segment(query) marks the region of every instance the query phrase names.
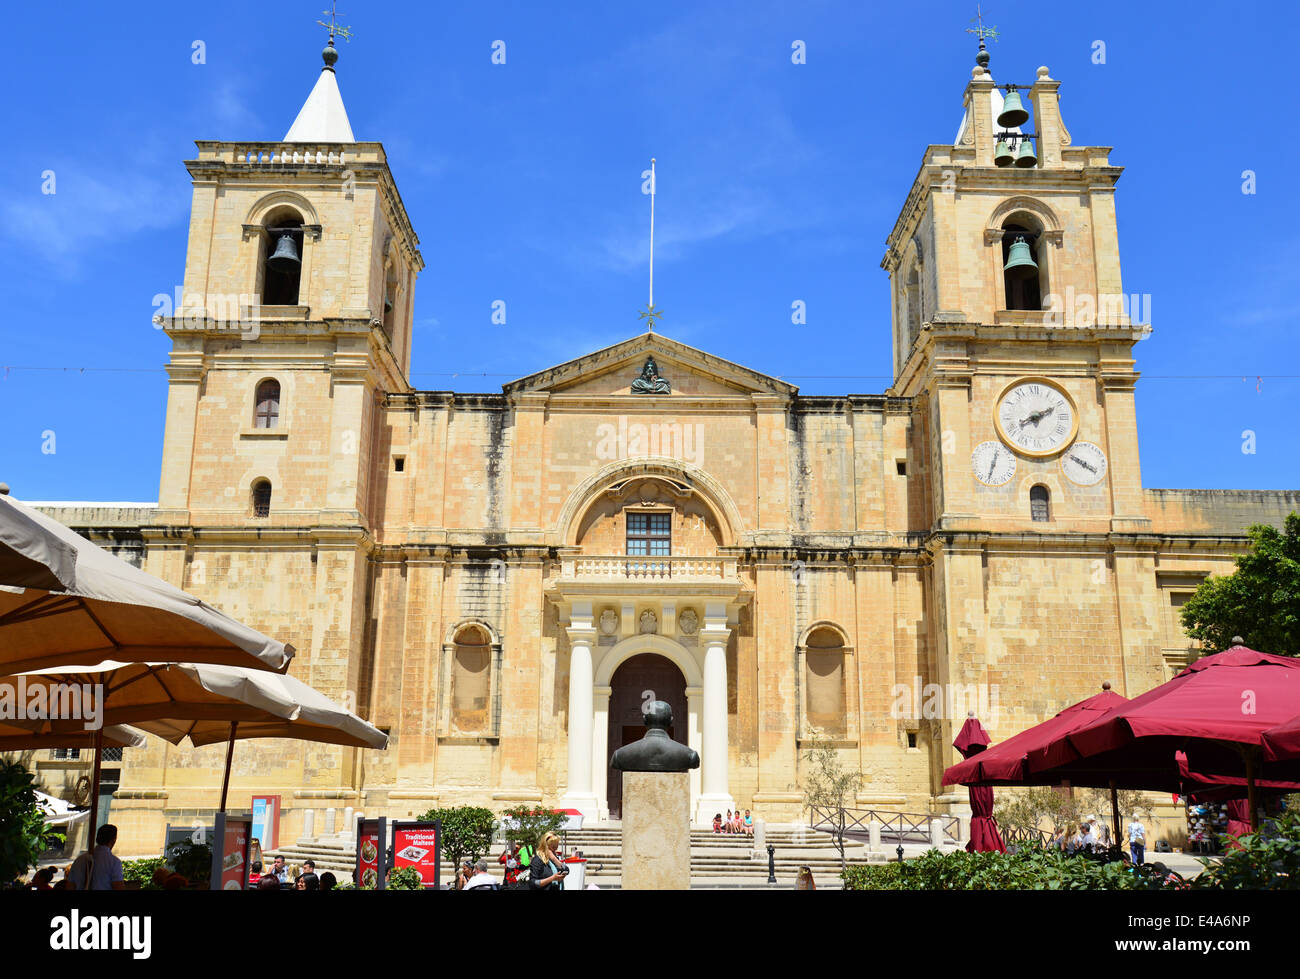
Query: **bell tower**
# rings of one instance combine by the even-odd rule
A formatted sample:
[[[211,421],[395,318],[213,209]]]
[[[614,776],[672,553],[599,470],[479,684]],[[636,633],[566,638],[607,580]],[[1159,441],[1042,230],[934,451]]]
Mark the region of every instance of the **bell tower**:
[[[1060,114],[1059,82],[1042,66],[1032,83],[995,83],[983,43],[965,91],[963,116],[953,144],[930,145],[889,239],[881,265],[890,275],[895,378],[890,393],[913,398],[913,456],[926,480],[926,524],[936,530],[980,529],[1097,531],[1140,530],[1146,526],[1136,436],[1133,347],[1146,330],[1131,323],[1121,284],[1114,197],[1121,169],[1109,163],[1109,147],[1075,146]]]
[[[198,157],[186,162],[194,190],[184,280],[171,315],[154,319],[173,341],[158,521],[176,524],[243,524],[291,519],[367,526],[371,453],[382,418],[377,409],[385,393],[408,390],[414,284],[424,262],[381,143],[355,140],[336,77],[337,54],[332,31],[317,81],[283,140],[276,142],[197,141]]]

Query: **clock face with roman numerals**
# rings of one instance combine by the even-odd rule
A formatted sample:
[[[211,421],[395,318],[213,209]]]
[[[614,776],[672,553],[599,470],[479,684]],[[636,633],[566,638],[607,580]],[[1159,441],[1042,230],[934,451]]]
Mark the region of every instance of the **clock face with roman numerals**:
[[[1042,457],[1055,454],[1074,440],[1078,427],[1078,417],[1074,402],[1060,386],[1046,378],[1025,378],[1012,383],[1000,394],[995,411],[995,421],[999,434],[1006,443],[1027,456]]]

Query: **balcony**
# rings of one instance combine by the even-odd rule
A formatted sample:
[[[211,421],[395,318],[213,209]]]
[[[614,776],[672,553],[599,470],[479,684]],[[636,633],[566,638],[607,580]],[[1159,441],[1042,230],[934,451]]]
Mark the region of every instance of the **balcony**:
[[[647,583],[690,582],[719,582],[735,579],[737,572],[737,560],[729,557],[662,556],[597,555],[575,555],[562,558],[561,579],[575,582]]]

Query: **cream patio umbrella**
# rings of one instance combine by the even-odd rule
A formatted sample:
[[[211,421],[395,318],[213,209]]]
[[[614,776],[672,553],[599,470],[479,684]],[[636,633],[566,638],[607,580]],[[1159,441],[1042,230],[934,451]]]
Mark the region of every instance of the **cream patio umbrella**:
[[[387,749],[388,736],[295,677],[249,670],[246,681],[259,687],[274,687],[277,693],[298,704],[298,713],[292,718],[265,717],[261,719],[221,721],[208,719],[196,719],[180,723],[173,721],[139,721],[141,729],[177,744],[187,739],[195,748],[225,741],[227,748],[219,811],[225,812],[235,741],[265,738],[282,738],[380,750]]]
[[[173,662],[208,663],[280,671],[287,669],[294,647],[268,637],[168,583],[142,571],[93,544],[46,515],[6,496],[0,496],[0,675],[52,668],[91,666],[103,660],[149,663]]]
[[[73,586],[75,578],[76,550],[61,537],[50,534],[44,524],[36,519],[34,513],[9,498],[6,489],[0,492],[0,583],[17,587],[59,590]]]
[[[15,684],[27,698],[44,697],[46,703],[75,703],[78,696],[85,714],[93,716],[99,725],[130,724],[158,733],[167,731],[177,740],[187,734],[187,725],[199,721],[221,722],[228,726],[231,721],[274,722],[296,719],[300,709],[285,685],[258,681],[283,679],[280,675],[263,670],[205,664],[167,663],[135,663],[107,660],[93,665],[34,671],[0,678],[0,684]],[[92,826],[97,822],[103,726],[96,731],[91,796]]]

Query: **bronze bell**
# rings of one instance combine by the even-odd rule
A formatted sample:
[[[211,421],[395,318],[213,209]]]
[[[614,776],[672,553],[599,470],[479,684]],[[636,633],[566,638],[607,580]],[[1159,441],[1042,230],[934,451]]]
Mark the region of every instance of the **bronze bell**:
[[[1029,245],[1023,235],[1018,235],[1009,250],[1008,258],[1003,270],[1016,278],[1030,278],[1036,276],[1038,272],[1038,267],[1034,259]]]
[[[1003,107],[996,120],[998,126],[1007,129],[1015,128],[1025,123],[1029,118],[1029,114],[1023,105],[1019,92],[1013,89],[1005,97]]]
[[[270,269],[277,272],[286,273],[296,271],[302,264],[292,235],[286,233],[279,237],[274,253],[268,259],[267,264]]]

